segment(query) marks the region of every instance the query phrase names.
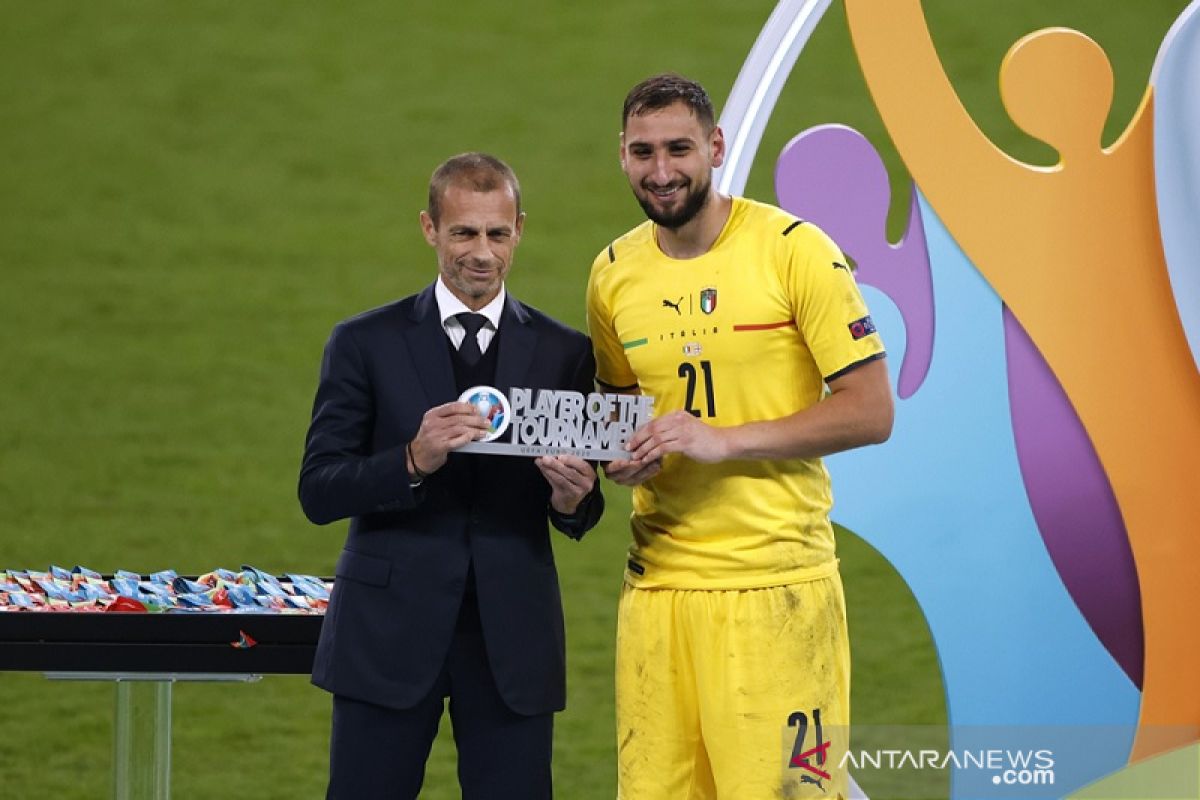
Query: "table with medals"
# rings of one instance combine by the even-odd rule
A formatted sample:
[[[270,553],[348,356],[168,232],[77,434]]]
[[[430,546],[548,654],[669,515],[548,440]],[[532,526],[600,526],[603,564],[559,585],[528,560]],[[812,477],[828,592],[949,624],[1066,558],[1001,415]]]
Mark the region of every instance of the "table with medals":
[[[255,682],[266,674],[309,674],[332,583],[328,579],[294,574],[276,576],[248,566],[236,571],[221,569],[191,578],[168,570],[145,576],[121,570],[109,577],[80,566],[69,570],[53,566],[48,572],[13,570],[0,571],[0,670],[43,672],[50,680],[107,681],[115,684],[113,797],[121,800],[169,798],[172,686],[180,682]]]

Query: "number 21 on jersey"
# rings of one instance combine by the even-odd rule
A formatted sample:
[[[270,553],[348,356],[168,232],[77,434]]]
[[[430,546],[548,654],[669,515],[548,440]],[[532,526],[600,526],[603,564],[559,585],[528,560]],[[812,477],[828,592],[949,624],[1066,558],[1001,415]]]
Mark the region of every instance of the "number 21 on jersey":
[[[711,362],[707,360],[699,361],[700,371],[704,374],[700,378],[695,364],[686,361],[679,364],[677,376],[686,380],[686,398],[684,408],[687,412],[696,417],[706,416],[710,418],[716,416],[715,399]],[[706,407],[703,411],[695,406],[698,376],[703,385]]]

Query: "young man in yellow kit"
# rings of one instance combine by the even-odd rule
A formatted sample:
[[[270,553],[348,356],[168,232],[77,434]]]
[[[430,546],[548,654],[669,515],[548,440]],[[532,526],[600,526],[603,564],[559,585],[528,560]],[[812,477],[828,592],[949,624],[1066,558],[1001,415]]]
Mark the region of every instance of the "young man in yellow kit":
[[[820,456],[888,439],[894,415],[883,347],[843,254],[823,232],[775,207],[715,191],[711,171],[724,161],[725,141],[704,88],[678,75],[659,75],[634,86],[624,103],[620,164],[649,220],[612,242],[594,261],[588,285],[588,319],[602,388],[653,395],[656,417],[629,440],[630,460],[609,463],[608,477],[633,489],[632,538],[619,612],[617,651],[619,796],[627,800],[754,800],[777,797],[836,797],[846,793],[846,777],[835,757],[849,724],[849,654],[844,604],[829,513],[832,503],[829,477]]]

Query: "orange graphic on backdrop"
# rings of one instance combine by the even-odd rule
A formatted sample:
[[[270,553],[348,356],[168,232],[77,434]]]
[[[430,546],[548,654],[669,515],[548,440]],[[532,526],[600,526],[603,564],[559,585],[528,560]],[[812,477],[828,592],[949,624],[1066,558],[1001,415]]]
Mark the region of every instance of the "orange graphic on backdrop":
[[[1149,90],[1122,137],[1110,147],[1102,148],[1102,129],[1112,102],[1113,74],[1105,53],[1093,40],[1076,31],[1053,27],[1025,37],[1012,46],[1000,69],[1001,99],[1017,126],[1058,150],[1060,162],[1052,167],[1033,166],[1011,158],[987,139],[960,102],[939,61],[918,0],[845,0],[851,33],[870,91],[901,157],[951,233],[1033,339],[1073,403],[1109,477],[1129,534],[1141,586],[1145,637],[1145,668],[1137,758],[1197,739],[1200,722],[1200,400],[1200,383],[1175,306],[1159,237],[1153,180],[1152,94]],[[1166,737],[1149,735],[1148,726],[1191,726]]]

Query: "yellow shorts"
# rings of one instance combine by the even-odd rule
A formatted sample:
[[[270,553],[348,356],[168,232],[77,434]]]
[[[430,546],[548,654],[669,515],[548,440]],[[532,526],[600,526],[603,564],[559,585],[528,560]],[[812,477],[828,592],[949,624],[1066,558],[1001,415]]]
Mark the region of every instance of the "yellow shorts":
[[[618,615],[616,690],[620,800],[766,800],[770,798],[839,798],[847,795],[846,770],[837,768],[848,744],[849,702],[849,651],[844,598],[839,574],[829,577],[785,586],[748,590],[684,590],[623,588]]]

